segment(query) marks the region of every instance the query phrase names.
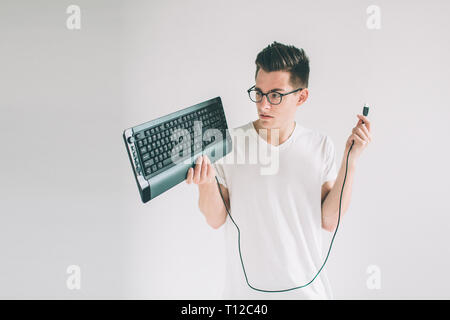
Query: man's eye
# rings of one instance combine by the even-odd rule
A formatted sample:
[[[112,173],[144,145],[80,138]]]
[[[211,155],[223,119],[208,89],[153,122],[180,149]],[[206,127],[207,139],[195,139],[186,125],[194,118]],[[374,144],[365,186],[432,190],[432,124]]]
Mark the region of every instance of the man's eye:
[[[270,92],[270,98],[279,98],[280,94],[276,92],[272,92],[271,94]]]

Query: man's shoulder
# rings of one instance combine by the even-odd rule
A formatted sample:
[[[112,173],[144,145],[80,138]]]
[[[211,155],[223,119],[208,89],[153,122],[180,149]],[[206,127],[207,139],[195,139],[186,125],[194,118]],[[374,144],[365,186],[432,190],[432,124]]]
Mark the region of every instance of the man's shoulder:
[[[324,140],[326,136],[322,131],[315,129],[309,128],[298,124],[297,137],[302,137],[302,141],[315,142],[319,142]]]

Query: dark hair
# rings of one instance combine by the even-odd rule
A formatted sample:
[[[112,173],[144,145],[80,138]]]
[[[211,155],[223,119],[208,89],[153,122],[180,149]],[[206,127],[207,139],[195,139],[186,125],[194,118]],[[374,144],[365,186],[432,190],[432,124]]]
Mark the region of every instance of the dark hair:
[[[274,41],[274,42],[262,50],[257,56],[255,61],[256,67],[255,80],[259,70],[262,69],[267,72],[278,71],[285,71],[290,72],[290,84],[295,87],[300,85],[303,89],[308,87],[309,73],[309,59],[306,55],[303,49],[299,49],[292,45],[288,46]]]

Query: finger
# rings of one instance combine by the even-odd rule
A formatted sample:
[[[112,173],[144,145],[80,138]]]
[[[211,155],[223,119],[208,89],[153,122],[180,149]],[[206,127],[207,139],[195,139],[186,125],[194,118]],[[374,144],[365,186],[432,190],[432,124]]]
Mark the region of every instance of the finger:
[[[192,182],[193,178],[193,170],[194,172],[193,168],[189,168],[187,175],[186,182],[187,184],[191,184],[193,181]]]
[[[366,135],[364,131],[361,127],[357,127],[355,133],[362,139],[366,141],[370,140],[369,139],[367,135]]]
[[[368,128],[368,129],[370,133],[370,122],[366,116],[358,114],[357,117],[361,120],[359,121],[363,121],[367,128]]]
[[[208,156],[206,155],[207,154],[203,155],[203,160],[206,164],[205,165],[207,169],[209,163],[210,163]]]
[[[193,179],[194,177],[195,171],[194,167],[191,167],[190,170],[190,183],[193,183]]]
[[[207,161],[206,156],[203,156],[201,177],[200,178],[200,182],[202,183],[206,182],[207,174],[207,168],[208,164]]]
[[[365,139],[366,139],[365,134],[362,129],[360,124],[360,126],[357,126],[352,129],[352,133],[355,134],[357,134],[360,138]]]
[[[355,142],[356,143],[357,143],[361,145],[365,145],[366,143],[366,141],[365,141],[358,136],[357,134],[353,134],[352,137],[352,138]]]
[[[365,125],[363,125],[359,127],[363,130],[363,131],[368,139],[368,141],[369,143],[372,139],[372,137],[368,129]]]
[[[213,179],[215,176],[215,172],[214,168],[209,159],[208,157],[207,160],[208,164],[207,171],[207,176],[208,180]]]
[[[198,184],[200,179],[201,168],[203,157],[201,156],[199,156],[196,161],[194,176],[193,181],[196,184]]]

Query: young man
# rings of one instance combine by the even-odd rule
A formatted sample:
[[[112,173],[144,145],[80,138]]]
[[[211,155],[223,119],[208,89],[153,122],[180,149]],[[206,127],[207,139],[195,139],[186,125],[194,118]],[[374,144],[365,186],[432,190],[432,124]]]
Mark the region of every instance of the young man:
[[[333,233],[337,225],[340,195],[345,173],[347,153],[353,141],[355,141],[348,160],[348,168],[342,200],[341,216],[349,206],[353,178],[358,158],[371,139],[370,121],[362,115],[356,115],[359,119],[346,143],[343,157],[339,172],[336,167],[334,145],[331,139],[326,135],[299,125],[295,120],[295,112],[308,98],[309,59],[302,49],[274,42],[259,53],[256,59],[255,85],[248,90],[250,99],[255,102],[258,119],[232,130],[233,151],[212,165],[207,157],[198,157],[195,168],[189,169],[186,182],[197,184],[199,189],[199,207],[209,225],[216,229],[224,225],[226,244],[226,266],[225,299],[326,299],[333,297],[324,269],[311,284],[303,288],[285,292],[270,293],[254,290],[247,285],[240,258],[238,246],[238,232],[228,215],[215,179],[216,175],[227,207],[240,230],[240,242],[241,254],[248,281],[255,288],[266,290],[281,290],[304,285],[313,279],[323,263],[321,228]],[[267,148],[276,154],[276,171],[269,174],[262,174],[262,163],[236,163],[235,158],[246,159],[256,145]],[[236,143],[237,132],[246,132],[247,139]]]

